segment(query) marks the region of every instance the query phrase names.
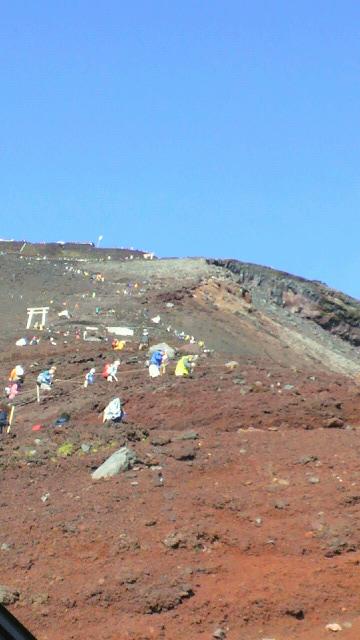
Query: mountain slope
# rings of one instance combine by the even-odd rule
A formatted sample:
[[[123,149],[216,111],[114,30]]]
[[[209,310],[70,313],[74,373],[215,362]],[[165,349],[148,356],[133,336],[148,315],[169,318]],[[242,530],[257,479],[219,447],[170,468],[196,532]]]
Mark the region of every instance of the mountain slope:
[[[50,253],[45,245],[24,255],[13,249],[0,255],[1,352],[0,371],[4,386],[11,367],[21,361],[27,372],[24,388],[15,401],[15,420],[11,433],[0,436],[0,470],[2,483],[0,556],[1,582],[13,592],[11,609],[41,640],[150,639],[211,638],[220,627],[228,640],[269,638],[315,640],[327,637],[326,623],[347,623],[347,640],[359,638],[358,594],[359,533],[359,404],[357,330],[358,302],[324,286],[256,265],[200,259],[145,260],[140,253],[106,256],[102,253],[44,256]],[[198,352],[198,363],[192,380],[177,379],[171,362],[164,377],[149,379],[145,352],[137,349],[143,328],[149,329],[151,345],[164,340],[180,354]],[[122,445],[136,452],[136,466],[107,481],[92,481],[91,472]],[[125,326],[135,331],[122,352],[118,383],[110,384],[99,377],[104,363],[115,359],[107,327]],[[126,402],[127,424],[102,425],[102,410],[116,395]],[[27,306],[50,306],[47,329],[25,331]],[[36,403],[36,373],[51,364],[58,366],[53,388]],[[101,342],[83,342],[82,332],[87,325],[97,327]],[[37,346],[16,347],[16,339],[36,334],[41,338]],[[95,385],[83,389],[84,373],[96,366]],[[54,427],[55,419],[66,410],[71,419],[64,427]],[[70,318],[58,316],[67,309]]]

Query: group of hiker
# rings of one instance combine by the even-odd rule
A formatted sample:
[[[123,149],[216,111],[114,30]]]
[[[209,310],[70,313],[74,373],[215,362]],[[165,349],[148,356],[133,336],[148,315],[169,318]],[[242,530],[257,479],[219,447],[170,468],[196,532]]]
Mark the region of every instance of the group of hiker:
[[[5,393],[6,401],[0,402],[0,433],[2,433],[5,428],[10,429],[14,413],[14,405],[11,404],[20,391],[25,381],[25,370],[22,364],[18,364],[10,372],[7,385],[5,388]],[[40,400],[40,389],[46,390],[50,390],[56,370],[55,365],[49,369],[43,371],[37,376],[36,385],[37,397],[38,403]]]
[[[166,368],[169,362],[169,355],[165,349],[157,349],[152,354],[149,363],[149,377],[154,378],[166,374]],[[175,370],[175,376],[180,377],[190,377],[196,365],[198,357],[197,355],[183,355],[178,361]]]
[[[25,367],[21,364],[17,364],[10,372],[5,390],[6,402],[0,402],[0,434],[5,427],[9,428],[14,412],[14,405],[12,404],[25,382]],[[147,364],[150,378],[156,378],[165,374],[171,358],[175,355],[168,352],[166,348],[155,348],[150,354]],[[175,377],[191,378],[199,356],[190,354],[181,356],[175,367]],[[51,390],[57,366],[54,365],[42,371],[36,376],[36,389],[37,401],[40,402],[40,392]],[[116,422],[122,421],[124,414],[119,398],[114,398],[104,410],[104,422],[110,420]],[[107,362],[101,372],[101,377],[109,383],[118,382],[118,370],[121,364],[120,359],[116,359],[112,362]],[[94,384],[96,375],[96,368],[92,367],[84,376],[83,387],[87,387]],[[147,330],[144,330],[140,340],[139,350],[149,347],[149,336]],[[112,349],[117,352],[124,348],[125,342],[114,339],[112,343]]]
[[[5,396],[10,401],[14,400],[24,383],[25,377],[25,371],[23,366],[18,364],[10,372],[7,386],[5,388]],[[151,355],[148,367],[150,377],[154,378],[166,374],[166,368],[169,363],[169,356],[166,350],[162,349],[156,349]],[[195,367],[198,357],[197,355],[184,355],[178,360],[175,370],[175,376],[180,377],[190,377]],[[50,390],[52,385],[57,366],[51,366],[50,368],[43,371],[38,374],[36,382],[39,399],[39,390]],[[115,361],[104,365],[101,375],[103,379],[109,382],[119,381],[117,375],[121,360],[117,359]],[[95,382],[96,368],[91,368],[85,375],[83,387],[86,388]]]
[[[170,360],[169,355],[165,349],[156,349],[151,355],[148,364],[149,377],[154,378],[164,375]],[[184,355],[177,362],[175,370],[175,376],[180,377],[190,377],[193,372],[197,362],[198,356],[196,355]],[[118,381],[117,375],[120,364],[120,360],[118,359],[111,363],[106,363],[103,368],[100,376],[107,381],[110,382]],[[95,382],[96,368],[91,368],[85,375],[83,386],[86,388]]]
[[[118,382],[117,374],[120,364],[120,360],[118,359],[111,363],[106,363],[103,368],[101,375],[103,379],[107,380],[109,382],[114,382],[114,381]],[[83,387],[86,388],[90,385],[94,384],[95,380],[96,368],[91,368],[85,375]]]

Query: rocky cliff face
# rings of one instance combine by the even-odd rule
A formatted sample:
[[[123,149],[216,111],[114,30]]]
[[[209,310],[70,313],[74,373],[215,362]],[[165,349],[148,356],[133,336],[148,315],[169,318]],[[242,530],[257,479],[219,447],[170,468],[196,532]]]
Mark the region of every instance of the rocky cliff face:
[[[262,302],[272,303],[302,317],[313,321],[329,332],[356,346],[360,346],[360,302],[353,298],[330,288],[321,282],[311,281],[269,268],[233,260],[209,260],[209,264],[221,267],[235,275],[239,283],[247,289],[258,304]]]

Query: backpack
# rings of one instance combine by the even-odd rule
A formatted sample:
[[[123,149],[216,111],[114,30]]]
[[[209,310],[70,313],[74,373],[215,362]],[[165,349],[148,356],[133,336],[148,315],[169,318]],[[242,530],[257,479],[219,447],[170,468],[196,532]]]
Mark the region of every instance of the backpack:
[[[104,368],[102,372],[102,375],[105,379],[106,378],[110,375],[110,364],[105,364]]]

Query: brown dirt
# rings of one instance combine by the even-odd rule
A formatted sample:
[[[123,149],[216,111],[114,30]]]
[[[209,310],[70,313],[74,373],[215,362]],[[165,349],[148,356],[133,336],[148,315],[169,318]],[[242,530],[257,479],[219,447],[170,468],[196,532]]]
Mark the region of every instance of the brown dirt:
[[[330,636],[324,625],[330,622],[352,623],[340,633],[349,640],[359,638],[360,492],[360,389],[355,379],[325,368],[310,349],[300,354],[270,328],[274,319],[258,309],[247,311],[243,301],[236,301],[236,283],[208,282],[209,273],[182,275],[190,280],[180,287],[177,275],[149,265],[148,281],[142,274],[143,293],[117,294],[135,275],[112,266],[103,285],[93,283],[89,276],[64,272],[64,264],[28,262],[22,268],[3,256],[2,271],[8,274],[0,296],[12,302],[3,308],[1,373],[4,383],[10,366],[21,360],[28,372],[23,392],[16,400],[16,420],[12,433],[0,440],[1,498],[1,583],[20,592],[20,599],[9,608],[41,640],[77,639],[131,640],[192,638],[209,639],[220,626],[229,640],[272,638],[279,640],[316,640]],[[86,391],[80,386],[84,372],[112,357],[110,343],[87,343],[75,339],[74,330],[84,320],[99,321],[93,307],[101,305],[100,322],[109,323],[108,311],[114,306],[118,325],[126,319],[139,331],[146,324],[152,327],[151,341],[163,338],[180,349],[184,345],[165,329],[170,324],[206,340],[213,353],[201,355],[193,380],[175,379],[172,364],[163,379],[150,381],[144,363],[147,355],[138,352],[136,339],[122,352],[119,384],[112,386],[100,379]],[[58,344],[53,347],[44,337],[37,347],[16,348],[13,340],[23,334],[25,304],[35,296],[38,302],[53,299],[53,307],[61,310],[64,301],[74,314],[71,324],[61,322],[54,311],[50,321]],[[135,468],[107,481],[93,481],[90,473],[123,443],[135,451],[138,461]],[[100,414],[106,403],[118,393],[126,402],[127,423],[116,427],[102,426]],[[36,372],[52,361],[59,367],[53,389],[38,407],[34,397]],[[51,425],[62,410],[71,413],[71,423],[58,429]],[[73,444],[71,455],[62,458],[57,449],[65,443]],[[234,357],[240,365],[230,372],[223,364]],[[158,329],[149,319],[159,311],[163,319]],[[165,294],[176,305],[170,309],[160,297]],[[158,487],[158,467],[162,468],[164,484]],[[31,426],[40,422],[44,429],[33,433]],[[85,442],[92,446],[87,454],[80,448]],[[95,301],[88,295],[95,289]]]

